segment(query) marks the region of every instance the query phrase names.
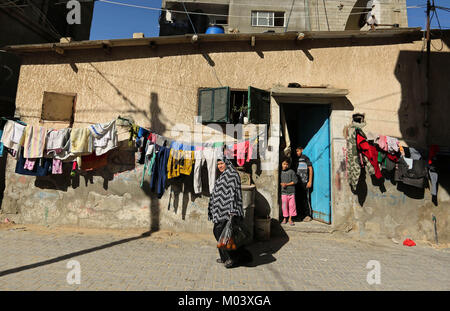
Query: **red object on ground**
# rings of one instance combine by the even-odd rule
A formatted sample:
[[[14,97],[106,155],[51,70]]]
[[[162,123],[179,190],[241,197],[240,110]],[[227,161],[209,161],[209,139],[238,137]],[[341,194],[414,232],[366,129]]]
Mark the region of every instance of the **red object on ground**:
[[[412,240],[408,239],[405,239],[404,243],[403,241],[403,245],[408,246],[414,246],[417,244]]]

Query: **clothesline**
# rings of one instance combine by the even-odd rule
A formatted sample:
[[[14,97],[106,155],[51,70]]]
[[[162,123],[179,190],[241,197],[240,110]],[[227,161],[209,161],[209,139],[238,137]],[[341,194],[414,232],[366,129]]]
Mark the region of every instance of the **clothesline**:
[[[170,146],[174,144],[179,145],[188,146],[184,148],[195,147],[217,147],[234,145],[236,143],[242,143],[248,141],[254,143],[257,138],[263,136],[264,130],[261,131],[257,134],[249,138],[244,139],[240,140],[238,139],[233,142],[225,141],[227,140],[212,142],[190,142],[182,141],[166,137],[157,133],[151,129],[140,126],[137,125],[128,119],[118,116],[116,120],[121,120],[129,123],[131,127],[135,126],[139,128],[143,129],[149,132],[157,135],[161,137],[164,142],[171,142],[166,144]]]

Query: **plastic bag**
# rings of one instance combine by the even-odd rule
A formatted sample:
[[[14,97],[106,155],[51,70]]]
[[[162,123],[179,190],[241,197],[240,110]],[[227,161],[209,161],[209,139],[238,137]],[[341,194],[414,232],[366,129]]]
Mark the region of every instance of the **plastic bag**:
[[[219,249],[228,250],[234,250],[238,249],[234,242],[232,228],[232,218],[230,218],[227,222],[219,238],[219,240],[217,246]]]
[[[236,217],[231,217],[227,222],[219,238],[217,246],[219,249],[228,250],[235,250],[241,246],[245,244],[250,236],[250,232],[249,231],[240,218]]]

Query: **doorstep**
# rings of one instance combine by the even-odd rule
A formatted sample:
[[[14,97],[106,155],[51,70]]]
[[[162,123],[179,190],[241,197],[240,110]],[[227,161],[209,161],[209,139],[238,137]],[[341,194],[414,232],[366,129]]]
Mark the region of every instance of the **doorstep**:
[[[325,224],[321,222],[313,220],[312,221],[306,222],[301,221],[299,222],[295,222],[295,226],[292,226],[288,224],[282,225],[280,224],[285,231],[293,231],[309,233],[331,233],[334,231],[331,225]]]

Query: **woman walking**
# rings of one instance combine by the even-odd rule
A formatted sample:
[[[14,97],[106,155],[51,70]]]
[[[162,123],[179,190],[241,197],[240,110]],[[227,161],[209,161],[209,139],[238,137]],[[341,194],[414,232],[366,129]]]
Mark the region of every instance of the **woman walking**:
[[[241,185],[241,181],[239,175],[229,160],[225,158],[219,158],[217,162],[217,166],[220,173],[219,177],[215,183],[213,191],[211,195],[208,207],[208,219],[212,221],[214,224],[213,232],[217,242],[227,222],[232,216],[237,217],[243,217],[243,209]],[[240,249],[232,251],[228,251],[219,249],[220,258],[216,259],[218,263],[224,263],[226,268],[230,268],[237,264],[240,253]]]

